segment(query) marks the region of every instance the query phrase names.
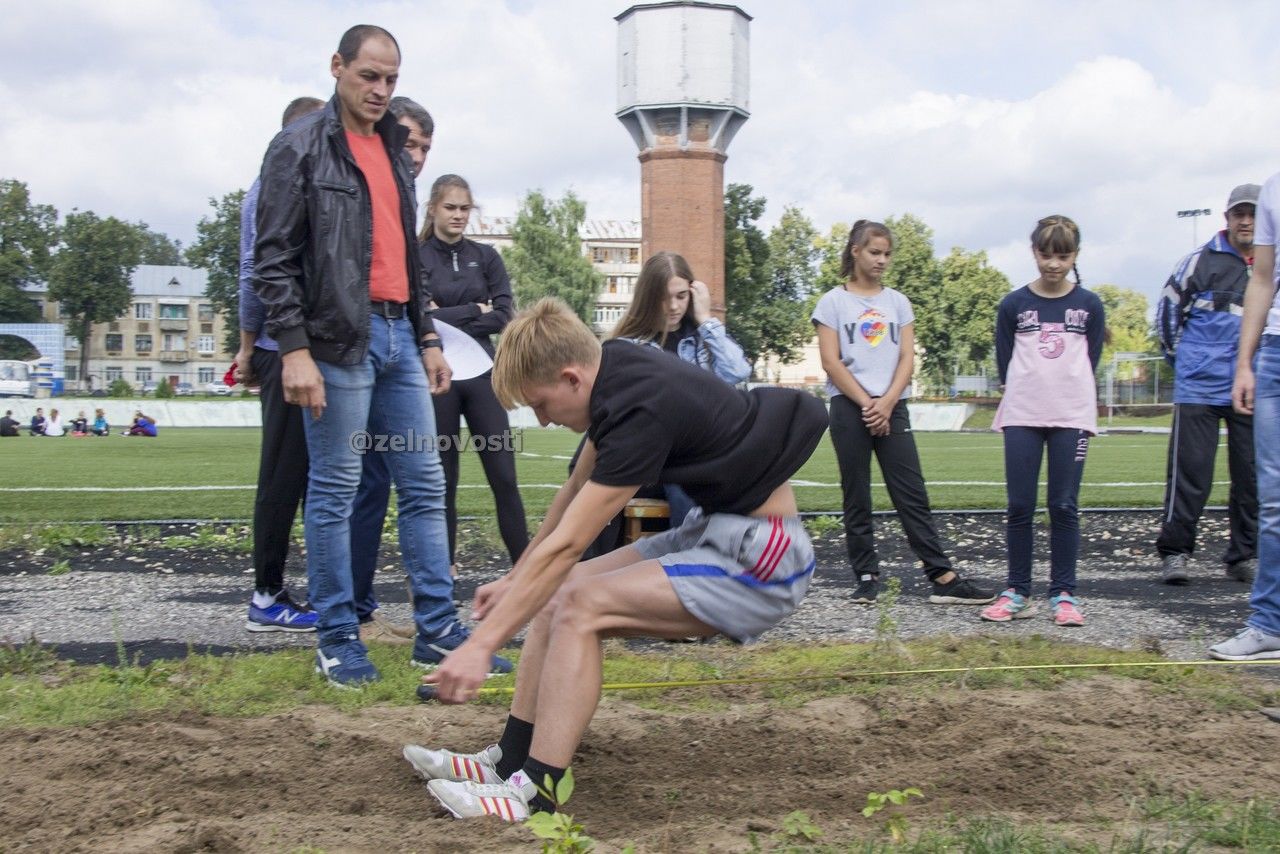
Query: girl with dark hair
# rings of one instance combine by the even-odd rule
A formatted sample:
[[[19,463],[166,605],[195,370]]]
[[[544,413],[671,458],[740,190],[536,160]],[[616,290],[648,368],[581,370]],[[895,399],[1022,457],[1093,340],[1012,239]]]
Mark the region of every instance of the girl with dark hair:
[[[880,584],[872,511],[870,460],[874,452],[889,493],[911,547],[921,561],[932,588],[929,601],[936,604],[988,604],[995,594],[959,577],[943,550],[932,516],[906,403],[914,362],[914,315],[909,299],[881,282],[892,255],[893,244],[890,230],[881,223],[859,220],[852,228],[843,251],[841,274],[847,282],[821,296],[813,313],[830,402],[830,433],[840,469],[847,554],[857,582],[853,602],[868,604],[877,600]]]
[[[999,307],[996,324],[997,365],[1004,393],[992,428],[1003,432],[1008,503],[1007,522],[1008,588],[981,614],[984,620],[1002,622],[1030,617],[1037,610],[1030,600],[1034,518],[1041,461],[1047,450],[1051,564],[1049,594],[1052,621],[1059,626],[1082,626],[1084,621],[1075,596],[1079,533],[1077,500],[1090,437],[1097,432],[1096,368],[1105,342],[1105,311],[1097,295],[1083,288],[1075,265],[1081,237],[1076,224],[1065,216],[1051,216],[1040,220],[1031,235],[1031,247],[1040,277],[1005,297]]]
[[[675,252],[661,251],[646,260],[637,280],[632,302],[610,336],[662,349],[682,360],[712,371],[721,379],[731,384],[746,382],[752,370],[740,346],[728,334],[723,324],[711,314],[711,300],[708,286],[695,278],[686,260]],[[669,506],[671,527],[678,527],[696,503],[678,486],[663,483],[662,488]]]

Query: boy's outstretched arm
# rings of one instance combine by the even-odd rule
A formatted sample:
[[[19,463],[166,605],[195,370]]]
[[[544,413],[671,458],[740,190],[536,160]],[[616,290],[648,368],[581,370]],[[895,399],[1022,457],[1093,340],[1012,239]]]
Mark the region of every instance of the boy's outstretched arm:
[[[473,699],[488,675],[492,655],[512,637],[549,601],[583,552],[612,518],[623,510],[640,486],[605,486],[588,481],[577,492],[555,527],[523,556],[517,571],[513,569],[507,588],[480,626],[464,644],[446,657],[444,663],[423,681],[437,684],[437,697],[444,703],[459,703]]]
[[[477,620],[483,620],[510,587],[511,582],[519,573],[538,546],[559,524],[569,506],[593,473],[596,456],[593,443],[587,439],[579,456],[578,463],[553,498],[536,533],[519,557],[511,570],[504,576],[477,589],[473,603],[472,617]]]

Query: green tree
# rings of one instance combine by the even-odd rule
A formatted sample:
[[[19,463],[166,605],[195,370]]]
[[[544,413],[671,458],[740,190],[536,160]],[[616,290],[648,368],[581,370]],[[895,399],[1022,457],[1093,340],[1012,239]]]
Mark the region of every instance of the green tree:
[[[502,252],[512,283],[517,305],[525,308],[541,298],[551,296],[561,298],[584,322],[591,323],[596,298],[603,285],[603,277],[597,273],[583,251],[579,229],[586,215],[585,204],[570,191],[558,201],[549,200],[541,190],[530,190],[523,200],[512,228],[512,245]]]
[[[1148,319],[1148,301],[1145,295],[1133,289],[1110,284],[1104,284],[1091,288],[1101,301],[1106,312],[1106,324],[1109,335],[1099,364],[1103,366],[1110,364],[1115,353],[1155,354],[1159,352],[1158,342],[1151,323]],[[1134,379],[1137,371],[1136,365],[1130,364],[1129,371],[1120,379]]]
[[[769,247],[767,238],[756,224],[765,211],[766,198],[752,196],[753,189],[749,184],[735,184],[727,186],[725,196],[725,291],[726,313],[730,333],[743,349],[748,362],[753,365],[767,352],[770,311],[765,299],[770,283]]]
[[[152,230],[145,222],[139,221],[131,225],[137,229],[142,246],[139,264],[153,265],[176,266],[183,264],[183,251],[181,241],[172,239],[164,233]]]
[[[239,350],[238,295],[240,231],[240,219],[245,190],[237,190],[226,194],[220,199],[210,198],[209,203],[213,210],[213,216],[202,217],[197,226],[197,239],[186,251],[186,260],[189,265],[207,270],[208,278],[205,293],[216,312],[220,313],[224,320],[225,335],[223,345],[225,352],[234,353]]]
[[[763,338],[766,352],[784,364],[797,360],[805,344],[813,338],[814,333],[810,318],[816,288],[819,232],[799,208],[786,207],[777,225],[769,232],[767,243],[769,250],[770,274],[764,300],[768,313],[768,321]]]
[[[1010,290],[1010,282],[1002,272],[990,266],[985,251],[968,252],[956,246],[941,263],[941,295],[938,318],[945,320],[935,340],[943,348],[950,367],[970,371],[989,362],[994,351],[994,323],[999,303]]]
[[[27,185],[18,180],[4,179],[0,181],[0,322],[17,323],[37,322],[41,317],[34,301],[22,290],[25,285],[40,281],[47,273],[51,256],[50,251],[57,243],[57,212],[52,206],[32,204]]]
[[[948,344],[941,283],[942,277],[941,267],[933,254],[933,230],[919,218],[908,212],[899,218],[889,217],[884,222],[894,236],[892,262],[883,279],[883,284],[901,292],[911,301],[915,319],[915,341],[924,352],[918,369],[930,384],[939,384],[947,371]]]
[[[68,319],[68,326],[80,344],[79,377],[87,378],[88,345],[92,324],[112,321],[124,314],[131,302],[130,278],[141,257],[141,239],[135,227],[114,217],[100,218],[90,211],[73,211],[66,216],[61,230],[62,244],[51,264],[49,275],[49,298],[59,302]]]
[[[814,288],[819,296],[834,288],[843,286],[846,278],[841,275],[841,257],[851,227],[844,223],[836,223],[830,229],[826,235],[816,238],[816,247],[819,253],[818,270]]]

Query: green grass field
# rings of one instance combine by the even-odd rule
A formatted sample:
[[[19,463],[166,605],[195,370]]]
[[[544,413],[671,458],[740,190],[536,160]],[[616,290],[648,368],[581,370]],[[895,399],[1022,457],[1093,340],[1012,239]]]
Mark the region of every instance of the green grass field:
[[[0,442],[0,522],[40,523],[45,522],[142,519],[249,519],[258,459],[259,431],[255,429],[165,429],[156,440],[113,436],[102,439],[33,439],[25,436]],[[916,435],[933,506],[950,510],[1004,507],[1002,444],[999,435],[988,433],[921,433]],[[1080,502],[1087,507],[1158,506],[1163,498],[1166,435],[1129,434],[1096,437],[1091,445]],[[528,515],[539,517],[565,475],[567,462],[578,440],[576,435],[561,429],[522,431],[522,450],[516,461]],[[824,439],[810,461],[797,473],[797,493],[803,511],[828,511],[840,507],[837,466],[829,440]],[[460,515],[489,517],[494,509],[476,455],[463,453],[459,509]],[[1227,478],[1225,452],[1219,454],[1213,504],[1226,503]],[[890,509],[887,493],[878,484],[874,491],[877,508]],[[880,483],[878,471],[873,465],[873,482]]]

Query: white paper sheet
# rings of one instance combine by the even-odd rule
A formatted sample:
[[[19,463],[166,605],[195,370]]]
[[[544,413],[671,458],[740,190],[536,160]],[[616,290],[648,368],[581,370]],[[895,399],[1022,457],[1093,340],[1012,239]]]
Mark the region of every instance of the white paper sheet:
[[[481,375],[492,367],[492,361],[486,351],[469,335],[446,323],[435,319],[434,327],[441,339],[445,357],[452,371],[452,380],[468,380]]]

